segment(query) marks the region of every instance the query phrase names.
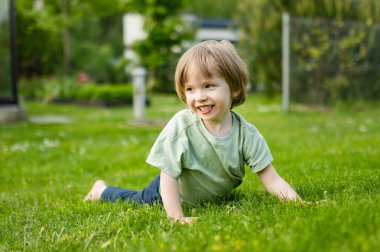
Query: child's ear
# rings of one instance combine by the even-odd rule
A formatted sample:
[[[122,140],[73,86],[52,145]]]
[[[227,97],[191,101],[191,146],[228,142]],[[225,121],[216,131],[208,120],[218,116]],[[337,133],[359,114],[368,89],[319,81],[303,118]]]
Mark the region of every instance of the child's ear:
[[[232,98],[236,98],[240,95],[240,91],[238,90],[234,91],[232,93]]]

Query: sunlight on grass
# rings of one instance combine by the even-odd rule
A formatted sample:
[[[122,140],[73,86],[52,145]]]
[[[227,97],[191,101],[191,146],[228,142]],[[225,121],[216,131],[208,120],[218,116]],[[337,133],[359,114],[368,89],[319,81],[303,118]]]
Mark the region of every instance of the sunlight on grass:
[[[83,203],[82,199],[96,179],[103,178],[108,184],[141,189],[160,171],[145,164],[145,160],[153,143],[162,129],[160,125],[132,126],[133,112],[132,107],[117,107],[107,108],[44,104],[29,102],[25,103],[30,117],[52,115],[67,118],[71,123],[53,122],[49,123],[27,122],[0,126],[1,200],[0,213],[0,247],[1,251],[26,250],[79,250],[182,251],[373,251],[380,247],[380,148],[380,107],[372,104],[328,109],[298,107],[286,116],[282,111],[279,101],[274,102],[262,97],[251,95],[243,106],[236,108],[247,120],[257,126],[268,142],[275,160],[274,165],[282,176],[294,186],[303,198],[313,204],[283,203],[265,193],[256,175],[247,173],[244,183],[228,199],[203,204],[195,207],[185,206],[184,210],[187,215],[201,217],[193,226],[173,224],[167,219],[161,205],[141,206],[127,202],[109,203]],[[173,95],[153,95],[151,105],[146,112],[147,119],[167,122],[176,111],[186,106]],[[326,199],[327,203],[314,203]]]

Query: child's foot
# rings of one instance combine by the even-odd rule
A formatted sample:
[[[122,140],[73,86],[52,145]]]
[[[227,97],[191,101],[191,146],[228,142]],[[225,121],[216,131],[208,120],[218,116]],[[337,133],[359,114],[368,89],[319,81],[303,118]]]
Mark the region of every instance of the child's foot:
[[[107,188],[105,181],[101,180],[97,180],[94,184],[90,191],[83,200],[84,201],[95,201],[100,200],[101,195],[103,191]]]

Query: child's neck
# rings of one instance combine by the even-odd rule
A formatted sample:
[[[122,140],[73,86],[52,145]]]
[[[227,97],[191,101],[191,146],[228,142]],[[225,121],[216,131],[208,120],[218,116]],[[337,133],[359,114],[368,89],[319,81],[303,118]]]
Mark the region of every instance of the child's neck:
[[[203,120],[202,118],[202,121],[208,132],[214,136],[219,137],[224,137],[229,135],[232,129],[233,123],[232,117],[232,113],[230,111],[229,116],[224,117],[223,121]]]

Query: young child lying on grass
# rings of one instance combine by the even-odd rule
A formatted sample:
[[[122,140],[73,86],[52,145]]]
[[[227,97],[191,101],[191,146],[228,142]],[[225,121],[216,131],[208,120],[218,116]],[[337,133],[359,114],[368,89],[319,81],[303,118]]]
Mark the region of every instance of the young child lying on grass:
[[[160,134],[152,148],[146,162],[162,170],[146,188],[140,191],[135,191],[106,185],[104,181],[97,180],[84,200],[104,200],[108,201],[127,200],[142,203],[149,203],[158,202],[163,204],[168,217],[181,223],[192,223],[197,217],[185,217],[182,210],[181,203],[193,204],[225,196],[241,184],[245,173],[245,164],[249,167],[251,171],[258,174],[259,178],[268,192],[282,199],[295,201],[301,199],[286,181],[281,178],[271,164],[273,159],[265,140],[256,128],[237,113],[232,111],[233,107],[243,104],[246,98],[245,88],[248,81],[248,75],[246,66],[230,42],[205,41],[198,44],[189,49],[180,59],[176,67],[175,78],[176,91],[180,99],[186,103],[188,108],[175,114]]]

